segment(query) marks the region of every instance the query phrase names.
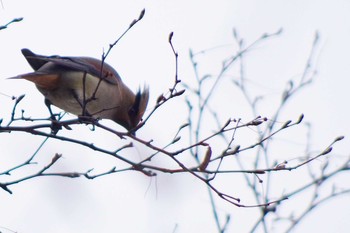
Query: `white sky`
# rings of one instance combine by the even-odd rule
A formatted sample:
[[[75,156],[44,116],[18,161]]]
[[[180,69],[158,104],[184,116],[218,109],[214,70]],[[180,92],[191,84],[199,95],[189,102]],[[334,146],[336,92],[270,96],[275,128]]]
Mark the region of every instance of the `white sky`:
[[[272,98],[279,98],[279,92],[285,85],[286,81],[301,74],[316,30],[320,32],[321,39],[317,54],[318,75],[313,85],[294,98],[288,110],[284,114],[285,120],[296,119],[302,112],[313,125],[313,148],[323,148],[337,136],[344,135],[348,138],[335,145],[334,154],[345,156],[349,154],[349,88],[350,67],[349,63],[350,45],[350,2],[345,0],[327,1],[284,1],[270,0],[264,1],[252,0],[186,1],[182,0],[172,1],[141,0],[133,1],[92,1],[2,0],[3,7],[0,11],[0,26],[17,17],[25,17],[22,22],[10,25],[8,29],[0,31],[0,59],[2,64],[0,74],[0,92],[10,95],[27,94],[23,104],[28,115],[43,116],[47,113],[40,94],[31,83],[5,79],[31,70],[19,50],[26,47],[40,54],[100,57],[103,50],[119,36],[142,9],[146,7],[146,14],[143,20],[131,30],[113,50],[107,60],[121,75],[125,83],[135,90],[146,82],[151,88],[150,107],[159,94],[165,92],[172,84],[174,76],[174,59],[168,41],[169,32],[174,31],[174,44],[180,55],[180,79],[190,83],[193,75],[188,56],[190,47],[196,51],[225,44],[234,44],[231,31],[235,27],[248,44],[265,32],[272,33],[283,27],[282,35],[262,43],[247,56],[247,76],[252,83],[266,87],[265,92]],[[126,172],[90,181],[82,179],[71,180],[63,178],[39,178],[13,186],[14,195],[0,192],[0,231],[5,232],[1,227],[5,227],[21,233],[60,232],[172,232],[177,223],[177,232],[216,232],[205,186],[191,177],[184,175],[161,175],[155,180],[134,172]],[[95,167],[104,171],[115,160],[83,148],[56,141],[50,141],[42,150],[42,162],[49,161],[54,153],[62,153],[65,157],[58,170],[74,170]],[[345,196],[337,201],[329,202],[307,218],[298,228],[298,232],[345,232],[350,227],[348,222],[350,197]],[[43,139],[21,134],[1,134],[0,145],[2,149],[0,169],[24,160],[37,148]],[[140,135],[146,138],[152,138],[161,143],[165,143],[186,119],[176,112],[186,109],[175,102],[163,109]],[[244,232],[256,217],[252,209],[238,209],[219,201],[221,214],[232,213],[232,225],[229,232]],[[73,132],[89,140],[95,140],[104,146],[115,146],[117,138],[105,138],[103,133],[81,129]],[[217,72],[221,61],[221,52],[212,56],[217,61],[203,65],[207,72]],[[7,97],[0,95],[1,117],[8,113],[12,103]],[[251,116],[239,108],[242,103],[234,103],[238,106],[234,116],[247,119]],[[262,115],[269,115],[269,107],[260,109]],[[221,92],[230,91],[224,87]]]

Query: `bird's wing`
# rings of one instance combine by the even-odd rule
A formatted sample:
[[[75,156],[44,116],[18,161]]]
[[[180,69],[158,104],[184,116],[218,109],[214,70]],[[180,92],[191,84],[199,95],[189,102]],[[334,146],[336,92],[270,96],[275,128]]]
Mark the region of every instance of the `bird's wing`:
[[[119,75],[111,66],[106,63],[103,63],[103,69],[101,70],[102,65],[102,61],[94,58],[86,57],[71,57],[49,56],[44,56],[35,54],[27,49],[22,49],[22,52],[25,57],[34,70],[38,70],[41,67],[48,62],[51,62],[57,65],[73,70],[85,72],[90,74],[96,77],[100,77],[111,84],[118,85],[119,82],[121,82],[121,79]]]
[[[38,55],[32,52],[31,50],[27,49],[23,49],[21,50],[23,55],[32,68],[36,71],[40,68],[45,64],[48,62],[39,58],[45,56]]]

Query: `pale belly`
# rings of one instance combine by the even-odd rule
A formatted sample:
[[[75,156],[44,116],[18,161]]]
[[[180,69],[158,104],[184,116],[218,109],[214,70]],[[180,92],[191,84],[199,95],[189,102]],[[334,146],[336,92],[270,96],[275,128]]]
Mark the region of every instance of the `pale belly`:
[[[90,75],[86,75],[84,80],[84,75],[80,72],[72,72],[60,78],[60,84],[58,88],[54,90],[44,90],[38,87],[39,91],[54,105],[72,114],[82,116],[80,115],[92,116],[96,118],[102,118],[113,119],[113,113],[119,109],[119,93],[117,85],[113,85],[103,81],[99,83],[99,79]]]

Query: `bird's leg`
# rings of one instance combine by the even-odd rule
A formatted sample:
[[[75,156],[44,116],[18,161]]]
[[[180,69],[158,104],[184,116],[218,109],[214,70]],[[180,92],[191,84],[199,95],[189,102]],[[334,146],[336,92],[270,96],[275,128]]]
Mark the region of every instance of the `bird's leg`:
[[[62,130],[62,127],[58,122],[56,119],[56,118],[52,111],[51,106],[52,105],[51,101],[45,98],[45,104],[47,107],[50,113],[51,123],[52,121],[51,126],[51,133],[53,134],[57,134],[57,133],[61,128]]]

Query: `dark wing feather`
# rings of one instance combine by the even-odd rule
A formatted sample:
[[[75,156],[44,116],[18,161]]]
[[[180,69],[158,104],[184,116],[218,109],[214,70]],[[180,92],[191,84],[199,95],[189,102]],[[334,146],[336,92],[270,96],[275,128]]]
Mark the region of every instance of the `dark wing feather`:
[[[119,75],[111,66],[106,63],[103,63],[103,71],[101,75],[101,69],[102,61],[94,58],[86,57],[71,57],[49,56],[44,56],[35,54],[27,49],[22,49],[22,52],[25,57],[34,70],[38,70],[41,67],[48,62],[51,62],[57,65],[73,70],[85,72],[97,77],[102,77],[106,81],[112,84],[119,85],[117,84],[122,81]]]
[[[27,50],[26,48],[21,50],[23,54],[27,61],[30,65],[35,71],[42,67],[43,65],[47,63],[47,61],[39,59],[38,58],[38,57],[42,57],[44,56],[37,55],[28,49]]]

